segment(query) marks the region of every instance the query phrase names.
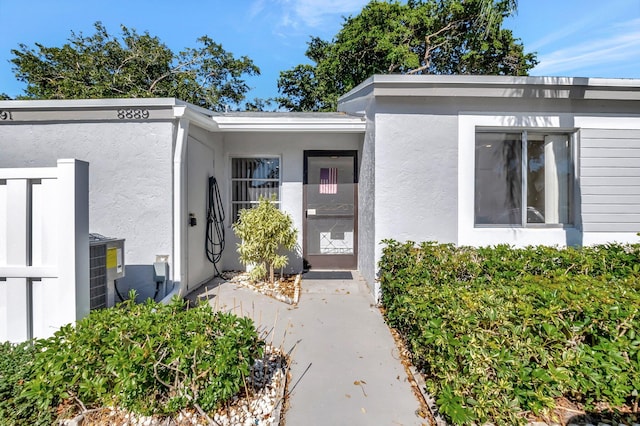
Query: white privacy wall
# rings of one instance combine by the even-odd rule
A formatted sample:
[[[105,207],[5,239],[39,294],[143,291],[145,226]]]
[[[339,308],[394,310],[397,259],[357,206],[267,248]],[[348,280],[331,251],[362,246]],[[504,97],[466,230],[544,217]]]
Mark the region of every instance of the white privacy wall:
[[[89,313],[88,164],[77,160],[58,160],[55,168],[10,168],[0,169],[0,341],[22,342],[34,338],[45,338],[50,336],[63,325],[75,322]]]

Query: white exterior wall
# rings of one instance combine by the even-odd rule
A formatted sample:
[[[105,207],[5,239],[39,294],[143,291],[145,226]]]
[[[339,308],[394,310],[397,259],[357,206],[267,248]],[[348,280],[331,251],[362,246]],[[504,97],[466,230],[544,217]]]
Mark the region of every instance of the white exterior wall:
[[[376,252],[378,248],[375,231],[375,180],[376,174],[375,141],[376,129],[374,120],[367,119],[367,130],[360,150],[358,194],[358,267],[359,271],[370,287],[372,292],[377,292],[376,285],[377,266]]]
[[[383,239],[408,240],[419,242],[424,241],[457,242],[457,147],[454,142],[457,133],[455,116],[423,114],[397,111],[392,113],[375,113],[375,266],[380,261],[383,247],[380,243]]]
[[[507,243],[516,246],[544,244],[549,245],[588,244],[610,242],[637,242],[636,229],[640,224],[640,172],[640,137],[638,108],[638,81],[570,78],[475,76],[405,76],[394,75],[372,77],[341,98],[339,110],[350,112],[366,111],[368,121],[363,150],[364,158],[368,158],[368,148],[373,146],[373,155],[366,163],[375,165],[374,182],[367,187],[374,195],[371,223],[376,223],[372,238],[375,254],[372,266],[364,252],[360,253],[359,265],[368,281],[374,278],[382,248],[379,241],[388,238],[399,240],[451,242],[461,245],[481,246]],[[511,130],[551,129],[571,134],[574,163],[573,224],[563,227],[540,227],[534,228],[498,227],[475,228],[474,223],[475,136],[477,127]]]
[[[152,266],[156,254],[170,254],[172,249],[172,154],[173,124],[169,122],[103,122],[20,123],[0,125],[0,167],[15,167],[54,166],[57,158],[76,158],[89,162],[89,204],[89,232],[125,239],[126,277],[118,281],[119,291],[123,293],[134,287],[143,298],[153,296],[154,287]]]
[[[232,157],[253,156],[280,156],[281,183],[280,194],[281,209],[291,215],[294,225],[298,231],[298,243],[299,249],[290,254],[288,272],[298,272],[303,269],[302,248],[303,210],[303,184],[304,150],[358,150],[362,139],[362,134],[302,133],[266,133],[248,132],[246,133],[224,133],[224,150],[223,171],[216,165],[216,176],[223,176],[226,183],[222,196],[225,201],[225,209],[227,217],[226,230],[226,246],[223,258],[224,269],[244,270],[244,266],[239,263],[236,249],[238,241],[232,230],[230,214],[231,196],[228,184],[231,178],[230,167]]]
[[[444,115],[416,114],[378,114],[376,116],[376,236],[378,240],[393,238],[399,240],[455,242],[457,225],[455,218],[457,207],[457,147],[451,142],[456,136],[456,117]]]

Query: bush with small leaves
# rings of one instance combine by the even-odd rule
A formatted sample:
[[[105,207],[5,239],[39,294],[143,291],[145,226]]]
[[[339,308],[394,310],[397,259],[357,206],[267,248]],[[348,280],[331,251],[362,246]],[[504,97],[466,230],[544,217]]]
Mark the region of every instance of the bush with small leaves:
[[[35,349],[31,342],[17,344],[6,342],[0,344],[0,425],[15,425],[19,424],[32,425],[48,425],[52,423],[53,417],[46,414],[41,416],[31,408],[33,401],[21,395],[25,382],[29,380],[32,375]]]
[[[259,339],[252,320],[227,313],[214,312],[209,305],[204,303],[188,310],[184,301],[176,298],[167,306],[150,300],[143,304],[134,304],[135,294],[130,294],[130,299],[113,308],[93,311],[74,326],[64,326],[51,338],[35,341],[33,361],[15,404],[20,409],[27,408],[38,413],[41,418],[69,417],[81,407],[88,409],[109,406],[120,407],[139,414],[173,415],[186,407],[199,407],[208,413],[214,410],[241,390],[256,358],[262,355],[264,342]]]
[[[282,249],[293,250],[296,245],[297,231],[293,226],[291,217],[278,209],[272,199],[260,197],[259,204],[253,208],[240,210],[238,221],[232,225],[236,234],[241,240],[237,249],[241,263],[248,265],[253,265],[250,275],[252,279],[257,281],[265,278],[268,271],[270,283],[274,282],[274,270],[285,267],[288,263],[288,256],[280,253]]]
[[[526,414],[547,415],[554,408],[557,398],[564,397],[588,408],[603,403],[613,407],[637,406],[640,387],[640,245],[612,245],[563,249],[539,246],[516,249],[505,245],[479,248],[459,247],[449,244],[399,242],[386,240],[380,265],[382,297],[387,322],[401,334],[409,349],[414,363],[424,374],[428,391],[436,396],[439,409],[453,424],[526,424]]]

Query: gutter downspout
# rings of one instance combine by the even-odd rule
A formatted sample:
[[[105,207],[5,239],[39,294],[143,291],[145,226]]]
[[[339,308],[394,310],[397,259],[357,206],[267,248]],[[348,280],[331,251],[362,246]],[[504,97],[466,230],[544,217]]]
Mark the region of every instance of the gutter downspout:
[[[174,116],[179,119],[176,135],[173,163],[173,273],[174,287],[177,280],[179,286],[177,295],[180,297],[186,296],[188,278],[187,273],[187,252],[185,248],[187,247],[186,216],[186,191],[185,184],[186,178],[185,167],[187,144],[189,125],[189,120],[184,117],[185,113],[186,107],[174,107]]]

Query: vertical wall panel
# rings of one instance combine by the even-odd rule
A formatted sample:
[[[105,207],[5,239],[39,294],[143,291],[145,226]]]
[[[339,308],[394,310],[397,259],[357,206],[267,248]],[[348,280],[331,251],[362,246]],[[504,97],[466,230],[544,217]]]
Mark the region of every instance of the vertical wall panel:
[[[57,183],[57,179],[43,179],[33,182],[31,186],[32,200],[32,255],[31,262],[33,266],[46,266],[55,265],[57,261],[57,250],[56,245],[58,228],[56,225],[55,204],[56,206]]]
[[[57,314],[54,312],[59,308],[50,302],[56,298],[57,286],[58,278],[41,278],[43,279],[31,281],[32,315],[32,320],[33,336],[37,338],[42,337],[49,337],[58,329],[49,325],[49,319]]]
[[[29,262],[29,241],[30,203],[28,179],[9,179],[6,186],[6,239],[4,240],[6,245],[5,264],[9,266],[26,267]],[[6,323],[6,340],[17,342],[27,340],[31,337],[30,322],[30,301],[26,278],[7,277],[5,283],[6,287],[4,291],[5,317],[1,320]]]
[[[640,200],[637,196],[640,192],[640,136],[638,130],[613,129],[581,129],[580,164],[582,203],[582,225],[584,231],[603,232],[637,232],[640,228]],[[604,204],[607,208],[603,209]]]
[[[25,341],[31,338],[30,322],[29,293],[27,289],[28,280],[25,278],[7,278],[5,283],[5,290],[3,295],[6,306],[6,320],[2,319],[6,326],[6,335],[2,341],[20,342]]]

